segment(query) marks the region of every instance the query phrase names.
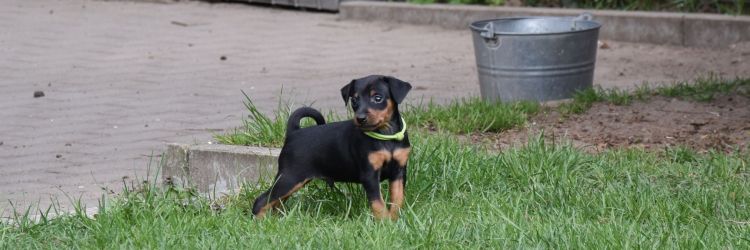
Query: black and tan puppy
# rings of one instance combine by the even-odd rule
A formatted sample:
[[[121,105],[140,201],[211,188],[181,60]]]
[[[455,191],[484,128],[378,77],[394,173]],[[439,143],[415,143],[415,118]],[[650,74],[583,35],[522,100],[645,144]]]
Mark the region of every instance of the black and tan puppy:
[[[323,117],[317,110],[307,107],[300,108],[291,115],[288,121],[285,142],[278,160],[279,168],[272,187],[255,200],[253,212],[257,217],[262,217],[268,210],[277,206],[292,194],[313,179],[322,179],[330,182],[350,182],[362,184],[375,217],[397,219],[399,210],[403,204],[407,162],[410,151],[410,144],[406,131],[406,126],[397,108],[411,88],[411,84],[389,76],[373,75],[351,81],[340,90],[345,104],[350,102],[355,116],[353,120],[325,124]],[[387,209],[380,192],[380,182],[386,179],[390,181],[390,210]],[[312,117],[318,125],[300,129],[299,122],[303,117]]]

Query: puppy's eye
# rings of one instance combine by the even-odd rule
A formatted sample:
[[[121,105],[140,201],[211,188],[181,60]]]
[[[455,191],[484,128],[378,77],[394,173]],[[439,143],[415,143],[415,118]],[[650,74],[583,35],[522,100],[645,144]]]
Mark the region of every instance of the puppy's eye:
[[[355,97],[351,98],[351,105],[353,109],[357,109],[358,107],[358,102],[357,98],[353,98]]]
[[[381,103],[383,101],[383,97],[380,95],[375,95],[371,97],[371,101],[375,103]]]

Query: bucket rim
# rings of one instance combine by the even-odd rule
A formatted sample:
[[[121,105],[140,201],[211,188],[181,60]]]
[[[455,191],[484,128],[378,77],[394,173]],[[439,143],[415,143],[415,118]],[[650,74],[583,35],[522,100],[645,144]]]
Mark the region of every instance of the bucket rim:
[[[491,19],[487,19],[472,22],[469,26],[470,29],[475,32],[483,32],[485,31],[483,26],[478,26],[479,23],[484,23],[496,21],[518,20],[527,19],[563,19],[572,20],[576,17],[556,16],[516,16],[510,17]],[[494,32],[495,35],[514,36],[538,36],[549,35],[566,34],[587,32],[601,29],[601,24],[595,21],[591,20],[575,20],[581,22],[585,22],[592,23],[594,26],[590,28],[572,31],[549,32],[543,33],[529,33],[507,32]]]

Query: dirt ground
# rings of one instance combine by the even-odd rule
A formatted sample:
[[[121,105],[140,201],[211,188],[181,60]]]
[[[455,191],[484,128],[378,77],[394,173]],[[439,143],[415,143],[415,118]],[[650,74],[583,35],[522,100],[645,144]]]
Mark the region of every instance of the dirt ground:
[[[497,134],[480,134],[472,136],[472,140],[494,146],[495,149],[501,150],[527,142],[528,138],[543,131],[547,140],[569,140],[577,147],[589,152],[597,152],[612,148],[640,148],[652,150],[661,150],[667,147],[678,146],[685,146],[700,152],[715,150],[728,152],[738,148],[746,152],[750,144],[750,98],[746,95],[734,93],[716,96],[711,102],[701,102],[657,96],[642,102],[637,101],[629,105],[621,106],[604,103],[596,103],[586,113],[564,117],[558,112],[553,110],[539,114],[531,119],[527,126]]]

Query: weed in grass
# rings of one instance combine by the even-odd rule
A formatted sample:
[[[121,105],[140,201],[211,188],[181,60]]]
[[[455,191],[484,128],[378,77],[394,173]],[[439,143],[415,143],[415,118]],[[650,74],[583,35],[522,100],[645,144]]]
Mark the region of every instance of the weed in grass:
[[[591,88],[580,91],[575,94],[571,102],[560,105],[558,110],[564,115],[579,114],[586,111],[596,102],[604,102],[616,105],[629,105],[634,100],[644,101],[652,96],[657,95],[669,97],[683,98],[698,101],[712,101],[715,95],[736,92],[740,94],[747,95],[744,91],[750,88],[750,78],[737,78],[733,80],[728,80],[712,75],[705,77],[699,78],[692,82],[682,82],[654,88],[645,83],[639,86],[631,93],[624,90],[614,89]]]
[[[698,101],[711,101],[716,94],[728,93],[738,89],[738,88],[748,86],[750,85],[750,79],[742,79],[738,78],[733,80],[724,80],[715,76],[710,76],[706,78],[700,78],[691,83],[682,82],[674,84],[670,86],[661,87],[656,89],[656,93],[663,96],[672,97],[681,97]]]
[[[634,99],[640,101],[644,101],[650,98],[654,93],[653,89],[652,88],[649,84],[645,82],[638,86],[637,86],[635,90],[632,95]]]
[[[244,105],[250,113],[247,118],[242,119],[243,125],[241,129],[235,129],[235,131],[226,135],[216,135],[214,136],[217,141],[225,144],[262,146],[280,146],[284,138],[286,122],[283,118],[290,116],[290,110],[289,105],[286,105],[279,101],[274,118],[269,117],[262,113],[255,105],[249,96],[243,90],[242,93],[245,98]]]
[[[590,88],[577,92],[574,96],[572,102],[565,103],[559,106],[560,112],[564,114],[579,114],[588,110],[595,102],[605,102],[617,105],[629,105],[633,100],[638,98],[624,90],[614,89]],[[640,93],[641,97],[645,94]]]
[[[495,132],[500,132],[525,123],[529,116],[539,112],[540,108],[538,104],[531,102],[503,103],[492,103],[483,101],[477,97],[453,102],[445,106],[441,106],[431,102],[425,105],[405,105],[404,116],[409,126],[438,130],[443,130],[455,133]],[[286,122],[291,112],[291,105],[287,102],[279,101],[272,118],[260,112],[249,96],[243,92],[245,99],[243,103],[250,114],[243,122],[243,126],[227,134],[214,136],[217,141],[224,144],[261,146],[270,147],[279,147],[283,144],[286,127]],[[329,111],[325,121],[329,122],[342,120],[339,116]],[[314,121],[306,117],[302,122],[304,126],[314,125]]]
[[[214,135],[214,138],[219,142],[224,144],[253,146],[280,147],[283,143],[285,137],[286,127],[286,123],[292,111],[292,104],[287,101],[283,101],[283,92],[280,97],[273,117],[270,117],[261,112],[246,93],[243,90],[242,93],[245,98],[243,102],[244,106],[250,113],[247,118],[242,119],[242,127],[223,135]],[[334,112],[328,112],[326,118],[326,122],[331,122],[341,120]],[[301,121],[302,127],[310,126],[316,123],[311,118],[305,118]]]
[[[600,90],[600,95],[602,95],[601,99],[606,100],[606,101],[615,105],[629,105],[632,101],[634,97],[631,94],[624,90],[614,89],[608,89],[604,90]]]
[[[404,113],[408,123],[431,130],[442,130],[457,133],[494,132],[501,132],[514,127],[525,124],[529,116],[539,112],[540,107],[537,103],[529,102],[503,103],[494,103],[483,101],[478,98],[472,98],[456,101],[444,106],[438,105],[431,102],[426,105],[409,106]]]
[[[563,114],[579,114],[584,112],[588,110],[594,103],[602,100],[602,98],[596,90],[591,88],[577,92],[574,96],[571,102],[561,104],[557,109]]]

